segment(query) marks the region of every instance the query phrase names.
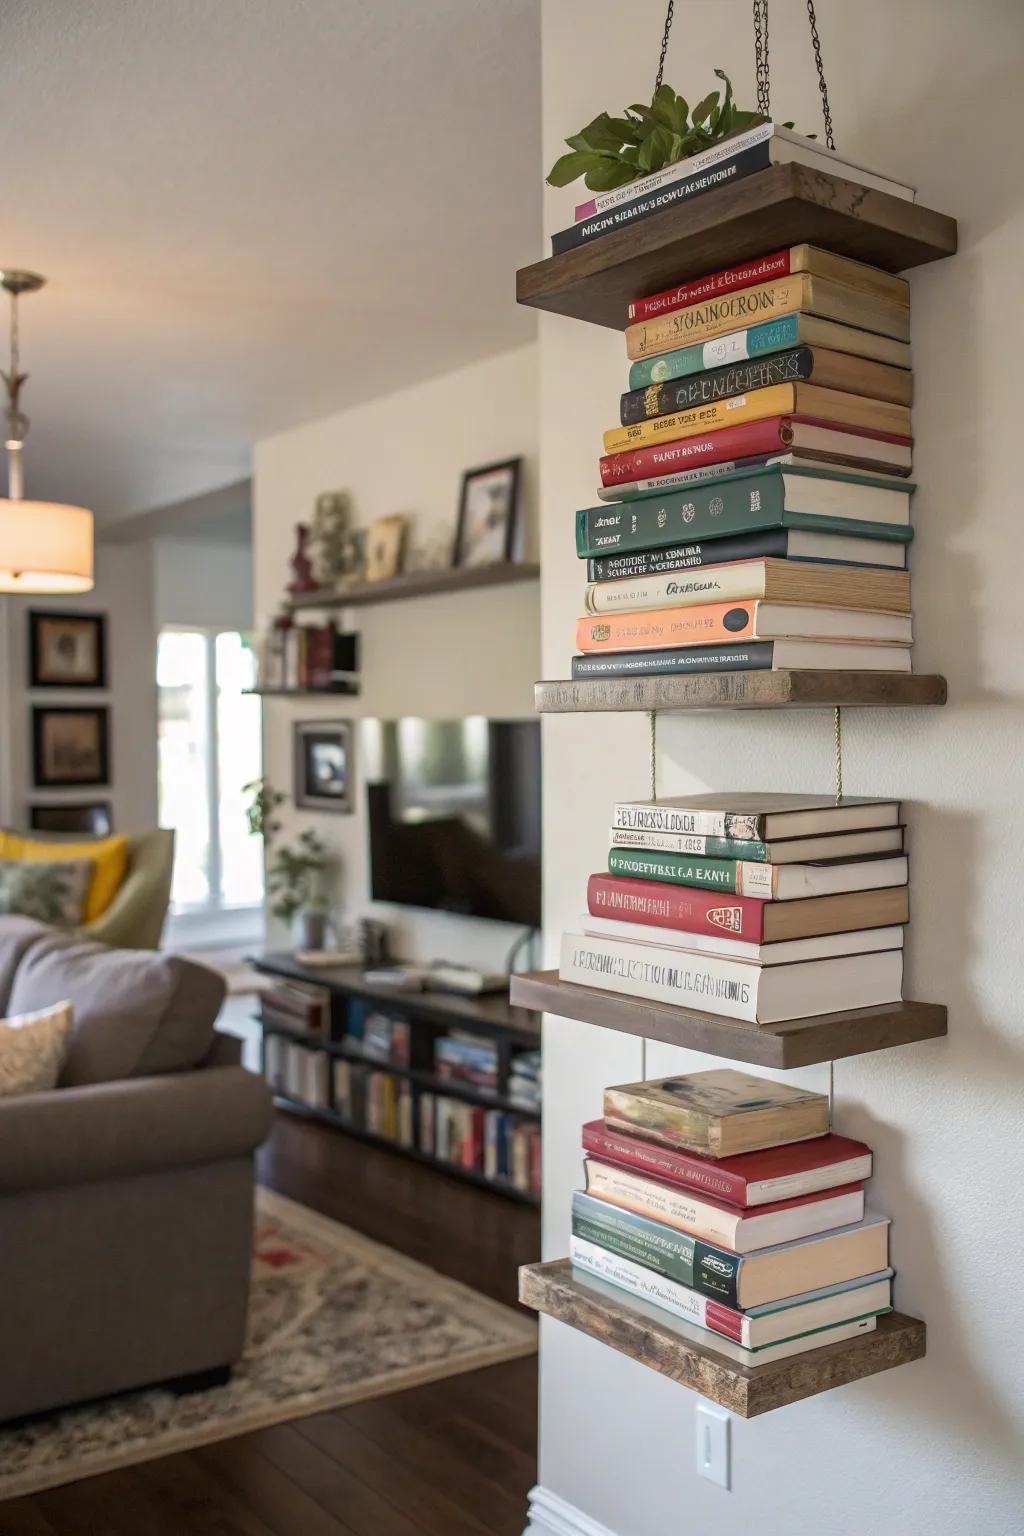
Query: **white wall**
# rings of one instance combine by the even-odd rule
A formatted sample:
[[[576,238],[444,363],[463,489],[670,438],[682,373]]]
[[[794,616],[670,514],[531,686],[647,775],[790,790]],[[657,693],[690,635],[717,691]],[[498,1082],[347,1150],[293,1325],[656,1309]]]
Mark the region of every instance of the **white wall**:
[[[433,531],[454,529],[461,475],[464,469],[522,454],[526,460],[524,508],[528,552],[536,549],[537,355],[531,344],[256,444],[254,463],[255,622],[262,629],[283,597],[296,522],[310,519],[316,494],[329,489],[348,489],[359,526],[396,511],[414,515],[414,539],[427,544]],[[265,772],[275,787],[290,792],[292,777],[292,724],[297,720],[419,715],[440,720],[478,714],[509,718],[532,716],[532,683],[539,674],[539,596],[534,582],[351,610],[349,620],[361,633],[362,692],[357,699],[264,700]],[[394,923],[396,953],[414,958],[440,956],[492,966],[502,965],[515,932],[506,926],[380,906],[369,903],[364,791],[357,754],[354,815],[344,817],[283,808],[284,840],[302,825],[314,824],[341,856],[344,870],[339,895],[346,919],[369,913]]]
[[[26,828],[30,801],[42,804],[106,800],[112,804],[115,830],[126,832],[142,831],[157,824],[157,772],[155,638],[151,550],[148,543],[114,545],[99,543],[95,551],[95,589],[77,597],[0,598],[0,823]],[[112,783],[109,787],[38,791],[31,787],[31,705],[105,704],[110,707]],[[75,611],[107,614],[108,690],[28,690],[28,611],[33,608],[44,611]]]
[[[253,606],[251,546],[247,543],[219,543],[187,538],[161,537],[151,541],[153,556],[155,621],[157,629],[171,625],[246,631],[251,630]]]
[[[912,273],[918,538],[912,548],[918,668],[946,673],[952,702],[942,711],[845,712],[846,790],[905,798],[912,837],[912,905],[907,995],[949,1003],[949,1039],[844,1061],[836,1065],[837,1127],[875,1147],[874,1205],[892,1216],[897,1305],[928,1321],[928,1359],[734,1427],[734,1488],[729,1494],[695,1477],[692,1394],[557,1323],[543,1324],[541,1483],[619,1536],[668,1536],[687,1530],[726,1536],[857,1536],[882,1528],[910,1536],[1007,1536],[1024,1528],[1021,1269],[1024,1249],[1017,1194],[1024,1165],[1020,1083],[1024,1054],[1017,819],[1024,791],[1022,744],[1018,367],[1024,335],[1018,289],[1024,227],[1018,102],[1024,19],[1019,3],[867,0],[818,7],[839,149],[917,184],[921,201],[960,218],[961,254]],[[555,316],[541,323],[542,589],[544,675],[565,677],[583,578],[573,551],[569,511],[592,502],[601,429],[614,423],[627,368],[619,335]],[[647,793],[647,717],[579,716],[545,721],[546,942],[552,958],[558,932],[579,913],[587,872],[601,865],[612,799]],[[649,98],[664,10],[662,1],[544,0],[544,169],[560,151],[560,140],[601,110]],[[661,717],[660,793],[741,788],[824,790],[831,786],[831,718],[824,712]],[[555,1019],[545,1035],[545,1254],[566,1253],[570,1193],[580,1180],[579,1123],[599,1113],[603,1086],[642,1074],[640,1041]],[[693,0],[678,13],[665,77],[692,100],[711,87],[713,65],[730,69],[744,106],[753,102],[749,8],[731,0]],[[773,104],[812,132],[821,121],[802,5],[772,10]],[[709,1057],[650,1045],[645,1056],[648,1075],[715,1065]],[[547,230],[571,220],[572,191],[547,193]],[[792,1076],[824,1090],[826,1066]]]

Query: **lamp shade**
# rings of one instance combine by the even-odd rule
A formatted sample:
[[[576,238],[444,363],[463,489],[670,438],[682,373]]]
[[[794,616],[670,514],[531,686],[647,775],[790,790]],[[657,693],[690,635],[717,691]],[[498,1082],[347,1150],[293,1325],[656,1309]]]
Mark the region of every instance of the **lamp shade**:
[[[0,593],[53,594],[86,592],[93,587],[93,514],[79,506],[27,500],[0,498]]]

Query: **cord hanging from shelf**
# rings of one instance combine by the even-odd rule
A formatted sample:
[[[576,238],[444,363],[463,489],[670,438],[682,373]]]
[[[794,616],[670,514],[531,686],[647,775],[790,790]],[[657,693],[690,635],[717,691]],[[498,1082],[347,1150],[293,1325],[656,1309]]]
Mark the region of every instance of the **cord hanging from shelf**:
[[[835,797],[837,805],[841,804],[843,799],[842,727],[841,707],[836,704],[834,712],[834,761],[835,783]]]
[[[652,801],[657,801],[657,712],[653,709],[649,712],[650,796]]]

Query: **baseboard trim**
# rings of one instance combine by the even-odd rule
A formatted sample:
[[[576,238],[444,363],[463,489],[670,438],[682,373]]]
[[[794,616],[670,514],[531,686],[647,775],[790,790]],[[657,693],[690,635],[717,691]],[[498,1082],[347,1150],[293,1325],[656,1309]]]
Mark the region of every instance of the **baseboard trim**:
[[[543,1486],[537,1485],[529,1493],[529,1524],[523,1536],[616,1536],[609,1529]]]

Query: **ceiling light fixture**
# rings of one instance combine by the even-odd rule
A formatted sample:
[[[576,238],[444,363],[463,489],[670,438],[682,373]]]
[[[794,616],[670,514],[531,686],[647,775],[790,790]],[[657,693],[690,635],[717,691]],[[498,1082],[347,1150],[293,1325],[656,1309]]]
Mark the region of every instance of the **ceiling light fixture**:
[[[36,273],[0,268],[0,286],[10,295],[10,371],[0,373],[6,388],[5,443],[8,459],[8,497],[0,499],[0,593],[52,594],[85,592],[93,587],[93,513],[79,506],[24,500],[22,449],[29,422],[20,407],[20,393],[29,375],[20,373],[18,303],[20,295],[40,290],[46,280]]]

